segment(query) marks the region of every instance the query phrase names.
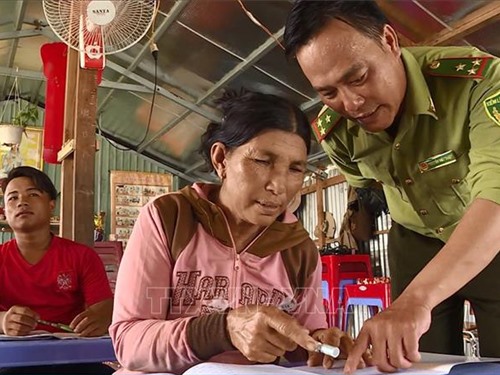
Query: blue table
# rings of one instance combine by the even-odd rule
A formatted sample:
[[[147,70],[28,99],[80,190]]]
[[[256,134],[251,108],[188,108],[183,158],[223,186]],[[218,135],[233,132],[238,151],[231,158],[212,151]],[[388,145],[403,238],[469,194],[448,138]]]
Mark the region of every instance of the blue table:
[[[107,338],[100,338],[98,339],[68,339],[64,340],[58,339],[30,340],[8,341],[0,341],[0,368],[5,367],[15,367],[56,364],[83,363],[93,363],[107,361],[116,361],[111,339]]]

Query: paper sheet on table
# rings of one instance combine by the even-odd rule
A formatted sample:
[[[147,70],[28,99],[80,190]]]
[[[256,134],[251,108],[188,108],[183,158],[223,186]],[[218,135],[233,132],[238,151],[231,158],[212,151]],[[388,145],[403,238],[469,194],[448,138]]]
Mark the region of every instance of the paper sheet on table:
[[[305,366],[295,367],[286,367],[274,365],[238,365],[206,362],[199,364],[185,371],[182,375],[258,375],[262,374],[285,375],[312,375],[316,374],[323,375],[330,375],[343,374],[343,368],[345,361],[337,361],[332,369],[325,369],[321,367],[309,367]],[[449,373],[453,366],[471,361],[465,357],[455,356],[439,355],[424,353],[422,362],[415,363],[411,369],[403,370],[398,371],[398,374],[413,375],[444,375]],[[370,367],[356,371],[356,375],[378,375],[383,374],[374,367]]]
[[[111,336],[107,335],[92,337],[80,337],[77,333],[61,332],[52,333],[47,331],[41,330],[33,330],[29,335],[21,336],[12,336],[0,334],[0,341],[14,341],[31,340],[54,339],[89,339],[108,338]]]

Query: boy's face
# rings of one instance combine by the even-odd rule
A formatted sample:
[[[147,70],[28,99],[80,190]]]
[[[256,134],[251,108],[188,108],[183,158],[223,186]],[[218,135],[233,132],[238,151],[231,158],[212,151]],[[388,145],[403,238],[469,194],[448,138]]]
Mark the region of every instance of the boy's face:
[[[5,209],[5,213],[8,224],[12,228],[14,232],[28,232],[50,226],[50,219],[55,205],[54,201],[50,199],[48,193],[44,192],[37,188],[31,179],[27,177],[18,177],[9,182],[4,193]]]

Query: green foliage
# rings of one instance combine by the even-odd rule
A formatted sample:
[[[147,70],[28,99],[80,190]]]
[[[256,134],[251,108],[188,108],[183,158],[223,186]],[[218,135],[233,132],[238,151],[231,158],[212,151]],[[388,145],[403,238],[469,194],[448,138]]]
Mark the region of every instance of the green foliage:
[[[23,128],[29,125],[35,125],[38,119],[39,115],[38,108],[37,106],[28,104],[23,108],[15,114],[15,115],[12,119],[12,124],[23,127]]]

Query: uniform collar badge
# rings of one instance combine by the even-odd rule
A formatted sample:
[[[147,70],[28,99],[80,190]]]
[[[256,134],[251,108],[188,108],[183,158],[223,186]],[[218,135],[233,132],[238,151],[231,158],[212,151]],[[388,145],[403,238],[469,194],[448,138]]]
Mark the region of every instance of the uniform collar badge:
[[[342,118],[342,116],[325,105],[320,112],[317,118],[312,122],[311,126],[317,140],[320,143],[325,139]]]

